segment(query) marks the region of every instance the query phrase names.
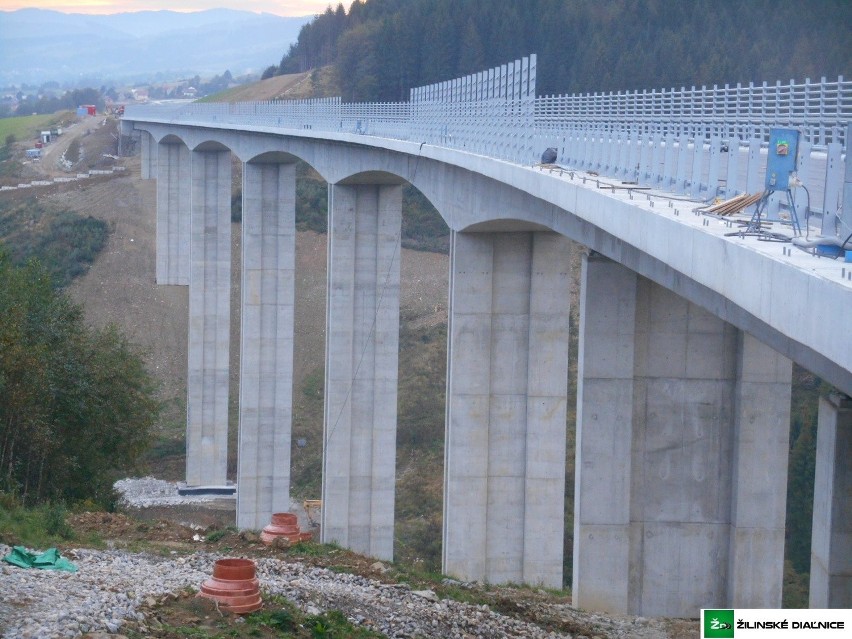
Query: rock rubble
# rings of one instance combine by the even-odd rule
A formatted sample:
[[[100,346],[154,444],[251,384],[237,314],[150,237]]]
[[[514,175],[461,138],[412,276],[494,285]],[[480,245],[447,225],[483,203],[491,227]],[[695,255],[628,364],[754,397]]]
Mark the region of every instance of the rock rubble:
[[[67,553],[79,568],[78,573],[26,570],[7,565],[0,568],[0,579],[3,585],[0,604],[11,610],[3,629],[3,639],[40,639],[44,637],[72,638],[87,632],[118,632],[127,620],[144,621],[144,614],[138,609],[152,598],[191,587],[196,588],[212,573],[212,564],[219,556],[205,553],[169,558],[125,552],[81,549]],[[552,638],[566,636],[545,632],[533,625],[496,614],[485,608],[447,600],[435,602],[395,585],[388,585],[366,578],[274,559],[259,559],[258,576],[265,592],[285,596],[306,611],[341,610],[355,623],[369,627],[391,637],[507,637]],[[0,554],[5,555],[11,549],[0,545]]]
[[[145,624],[145,609],[166,593],[177,593],[189,587],[197,589],[212,573],[213,562],[222,556],[208,553],[168,557],[114,550],[77,549],[66,553],[78,567],[78,573],[26,570],[0,563],[0,609],[6,613],[0,626],[3,639],[73,638],[88,632],[118,632],[129,621]],[[353,623],[373,629],[393,638],[424,637],[439,639],[505,638],[552,639],[571,635],[547,631],[533,624],[496,613],[487,607],[428,596],[399,584],[384,584],[372,579],[274,558],[257,559],[258,574],[263,592],[284,596],[310,614],[333,609],[342,611]],[[657,638],[666,636],[658,623],[626,619],[615,621],[600,617],[600,636]],[[0,556],[5,556],[11,548],[0,544]]]
[[[121,505],[134,508],[176,505],[197,503],[216,500],[221,497],[214,495],[193,495],[181,496],[178,492],[177,483],[149,477],[139,478],[128,478],[117,481],[114,485],[115,490],[121,495],[120,500]]]

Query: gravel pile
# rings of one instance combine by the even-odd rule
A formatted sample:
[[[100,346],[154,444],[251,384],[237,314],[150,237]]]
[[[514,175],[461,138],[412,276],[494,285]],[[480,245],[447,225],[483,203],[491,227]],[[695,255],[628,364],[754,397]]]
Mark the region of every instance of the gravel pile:
[[[76,573],[22,569],[4,563],[0,565],[0,604],[10,606],[13,611],[3,622],[3,639],[31,639],[76,637],[82,633],[96,631],[115,632],[130,618],[140,621],[138,609],[144,598],[179,591],[187,586],[200,584],[208,575],[203,572],[204,566],[181,565],[180,559],[169,560],[147,555],[137,555],[116,551],[100,551],[79,549],[66,553],[78,568]],[[0,555],[5,556],[11,548],[0,544]]]
[[[142,478],[128,478],[117,481],[114,485],[115,490],[121,495],[120,502],[124,506],[137,508],[144,507],[173,505],[197,503],[221,499],[221,496],[213,495],[191,495],[183,496],[179,495],[177,483],[158,479],[149,476]]]
[[[115,550],[109,551],[78,549],[67,554],[78,567],[77,573],[18,569],[7,564],[0,564],[0,609],[7,613],[0,625],[3,639],[73,638],[87,632],[118,632],[128,619],[145,625],[146,619],[140,607],[151,606],[157,597],[189,587],[198,588],[203,581],[211,576],[213,563],[220,555],[205,553],[170,558]],[[549,639],[571,635],[545,631],[534,625],[493,612],[487,607],[440,599],[430,591],[412,591],[406,585],[386,584],[360,576],[336,573],[326,569],[271,558],[257,560],[258,576],[265,592],[286,596],[310,615],[332,609],[341,610],[353,623],[373,629],[393,638],[424,637],[439,639],[504,638]],[[642,637],[649,639],[666,636],[659,624],[652,621],[596,617],[596,634],[608,637]],[[5,556],[11,548],[0,544],[0,556]]]
[[[5,623],[3,639],[33,639],[45,637],[75,637],[82,633],[96,631],[117,632],[128,618],[145,624],[145,617],[138,609],[146,600],[190,586],[196,588],[212,574],[212,564],[219,556],[203,553],[171,559],[119,551],[77,550],[68,554],[79,569],[77,573],[25,570],[6,565],[0,568],[0,579],[3,585],[0,603],[13,611]],[[265,591],[285,596],[311,615],[330,609],[342,610],[354,623],[364,625],[392,637],[514,637],[545,638],[566,636],[545,632],[532,625],[493,613],[485,607],[472,606],[447,600],[439,601],[430,591],[415,593],[403,586],[387,585],[369,579],[275,559],[258,560],[258,576]],[[0,545],[0,553],[6,554],[10,548]]]

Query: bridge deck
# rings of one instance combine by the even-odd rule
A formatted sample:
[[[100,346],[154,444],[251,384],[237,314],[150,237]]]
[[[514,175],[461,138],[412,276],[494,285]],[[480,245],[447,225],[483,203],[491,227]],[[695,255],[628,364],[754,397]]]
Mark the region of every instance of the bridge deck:
[[[771,241],[751,235],[739,236],[730,236],[745,225],[751,217],[750,213],[741,213],[721,218],[695,211],[705,204],[700,200],[676,195],[666,191],[631,186],[618,180],[567,168],[556,170],[540,166],[539,171],[548,172],[567,181],[585,180],[585,187],[610,195],[616,200],[627,203],[649,212],[657,213],[698,231],[718,237],[737,245],[745,247],[778,262],[837,284],[852,291],[852,263],[846,263],[842,257],[835,259],[810,253],[782,241]],[[769,231],[784,234],[792,238],[793,233],[789,225],[770,220],[762,225]],[[813,238],[820,233],[811,221],[809,236]],[[728,274],[733,279],[743,275],[732,272]],[[707,268],[715,268],[720,265],[707,264]],[[804,219],[800,221],[804,233]]]

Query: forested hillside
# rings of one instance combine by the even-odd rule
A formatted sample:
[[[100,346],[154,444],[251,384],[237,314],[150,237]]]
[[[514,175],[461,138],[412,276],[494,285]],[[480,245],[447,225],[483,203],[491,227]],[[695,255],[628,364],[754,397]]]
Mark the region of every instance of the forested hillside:
[[[465,75],[533,53],[539,54],[537,89],[539,94],[567,93],[767,81],[826,77],[831,78],[852,71],[852,4],[847,0],[817,0],[806,3],[782,0],[540,0],[355,0],[347,11],[341,3],[302,28],[298,40],[281,60],[277,73],[295,73],[333,64],[337,70],[342,98],[352,101],[407,100],[410,88]]]

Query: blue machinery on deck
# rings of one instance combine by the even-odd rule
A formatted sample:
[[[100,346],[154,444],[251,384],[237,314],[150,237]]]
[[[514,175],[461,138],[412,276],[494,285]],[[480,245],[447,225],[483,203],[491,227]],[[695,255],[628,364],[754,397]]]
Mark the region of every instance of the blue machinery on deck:
[[[791,238],[784,234],[769,231],[763,227],[763,218],[770,196],[779,191],[785,192],[790,214],[790,224],[796,236],[802,235],[795,202],[792,195],[792,187],[803,186],[796,175],[798,147],[800,132],[794,129],[772,128],[770,133],[764,191],[747,226],[742,230],[728,235],[755,236],[767,241],[790,242]]]

